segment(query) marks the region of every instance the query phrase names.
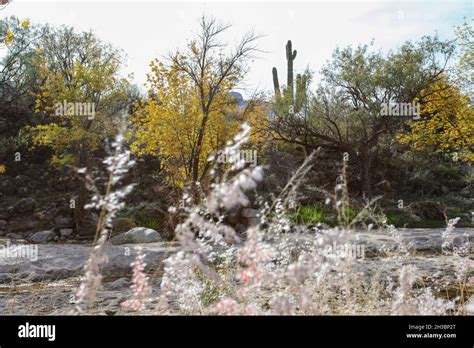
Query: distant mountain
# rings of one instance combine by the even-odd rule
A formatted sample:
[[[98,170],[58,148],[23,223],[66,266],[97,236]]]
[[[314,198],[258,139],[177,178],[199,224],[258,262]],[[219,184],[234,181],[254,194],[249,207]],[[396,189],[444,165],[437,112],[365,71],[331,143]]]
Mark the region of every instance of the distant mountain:
[[[237,99],[239,108],[245,108],[247,106],[248,102],[244,100],[243,96],[239,92],[231,91],[230,94],[233,97]]]

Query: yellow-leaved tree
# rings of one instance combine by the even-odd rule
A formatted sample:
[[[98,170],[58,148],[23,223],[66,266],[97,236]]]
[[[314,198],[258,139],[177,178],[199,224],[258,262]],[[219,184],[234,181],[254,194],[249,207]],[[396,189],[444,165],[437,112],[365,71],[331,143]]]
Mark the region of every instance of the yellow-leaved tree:
[[[235,49],[229,53],[224,53],[224,45],[218,41],[218,36],[228,28],[215,20],[203,17],[200,21],[201,31],[197,38],[189,43],[186,51],[171,54],[166,61],[155,60],[151,65],[151,73],[148,74],[149,98],[143,101],[132,119],[135,126],[134,141],[131,147],[134,152],[140,155],[152,155],[159,156],[162,162],[164,171],[170,183],[179,186],[200,184],[204,188],[209,181],[209,175],[212,164],[208,159],[222,149],[237,131],[240,123],[255,116],[259,104],[251,102],[244,108],[239,107],[239,102],[231,93],[244,76],[246,69],[245,63],[257,49],[255,43],[257,36],[250,34],[245,35]]]
[[[398,135],[398,141],[403,144],[409,144],[412,149],[416,151],[430,151],[452,157],[461,161],[474,162],[474,111],[472,105],[470,105],[468,97],[462,94],[459,89],[450,83],[446,77],[440,81],[433,84],[421,92],[421,96],[419,100],[421,107],[421,119],[417,121],[411,121],[409,131]]]

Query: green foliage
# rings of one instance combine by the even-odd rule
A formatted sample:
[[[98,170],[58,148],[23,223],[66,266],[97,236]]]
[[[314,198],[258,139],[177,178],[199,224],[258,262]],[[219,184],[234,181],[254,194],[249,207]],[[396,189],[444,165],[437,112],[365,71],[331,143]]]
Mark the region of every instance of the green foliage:
[[[158,213],[157,204],[152,204],[143,202],[136,205],[128,205],[123,209],[119,213],[119,219],[127,219],[133,221],[135,226],[144,227],[159,230],[163,228],[163,216]]]
[[[319,207],[315,206],[304,206],[299,209],[295,212],[290,214],[290,219],[293,223],[300,224],[307,224],[326,223],[326,219],[325,214]]]

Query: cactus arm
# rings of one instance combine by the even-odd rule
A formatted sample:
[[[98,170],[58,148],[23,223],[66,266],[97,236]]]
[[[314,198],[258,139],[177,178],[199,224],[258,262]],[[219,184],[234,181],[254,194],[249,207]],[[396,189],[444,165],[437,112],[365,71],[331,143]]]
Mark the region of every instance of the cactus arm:
[[[275,67],[272,69],[273,81],[274,88],[276,99],[279,100],[281,96],[280,87],[278,77],[278,73],[276,67]]]

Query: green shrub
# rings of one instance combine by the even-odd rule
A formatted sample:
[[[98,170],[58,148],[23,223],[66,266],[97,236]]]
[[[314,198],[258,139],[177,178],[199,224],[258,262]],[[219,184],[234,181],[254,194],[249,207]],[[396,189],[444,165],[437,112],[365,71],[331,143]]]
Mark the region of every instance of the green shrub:
[[[294,213],[290,214],[290,219],[293,223],[302,224],[326,223],[326,218],[324,212],[320,210],[318,206],[305,206],[302,207]]]

